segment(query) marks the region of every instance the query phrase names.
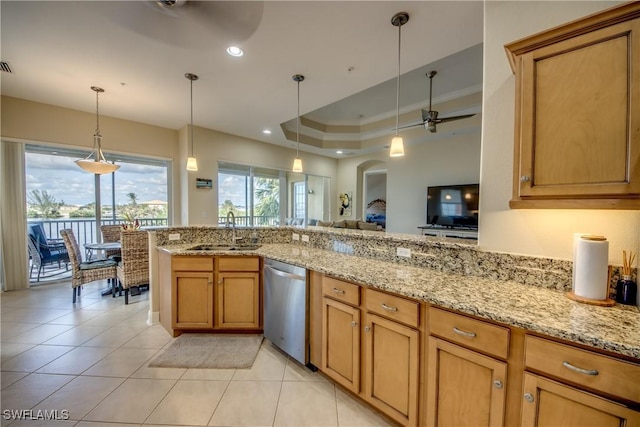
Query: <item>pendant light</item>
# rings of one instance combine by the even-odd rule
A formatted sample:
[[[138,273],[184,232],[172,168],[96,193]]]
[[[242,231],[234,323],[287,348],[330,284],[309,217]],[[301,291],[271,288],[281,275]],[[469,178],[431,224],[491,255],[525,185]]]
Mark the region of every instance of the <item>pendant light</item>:
[[[296,157],[294,161],[292,171],[298,173],[303,173],[302,162],[299,156],[299,150],[300,140],[299,135],[300,113],[300,82],[304,81],[305,77],[299,74],[295,74],[292,78],[297,84],[297,105],[296,128],[296,136],[297,146]]]
[[[393,16],[391,20],[392,25],[398,27],[398,66],[397,85],[396,108],[396,126],[395,135],[391,141],[390,154],[389,152],[390,157],[397,157],[404,156],[404,150],[403,139],[398,135],[399,121],[399,104],[400,82],[400,64],[401,42],[401,27],[409,21],[409,15],[405,12],[400,12]]]
[[[184,77],[191,81],[190,82],[191,110],[190,135],[191,154],[187,160],[186,171],[198,171],[197,161],[193,154],[194,148],[193,135],[194,131],[193,126],[193,81],[200,79],[196,74],[186,73]]]
[[[94,134],[94,143],[92,152],[84,159],[75,160],[75,162],[79,167],[88,172],[95,174],[104,174],[111,173],[118,169],[120,166],[107,162],[103,154],[101,147],[101,138],[102,138],[99,127],[99,94],[105,91],[104,89],[93,86],[91,88],[96,94],[96,130]]]

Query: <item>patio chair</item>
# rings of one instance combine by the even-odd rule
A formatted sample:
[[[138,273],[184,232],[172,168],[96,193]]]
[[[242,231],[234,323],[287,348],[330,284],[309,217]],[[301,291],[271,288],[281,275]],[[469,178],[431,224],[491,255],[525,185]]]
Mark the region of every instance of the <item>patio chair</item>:
[[[136,287],[149,284],[149,260],[148,233],[145,231],[122,231],[121,236],[121,254],[122,258],[117,267],[117,275],[120,289],[124,290],[125,304],[128,304],[128,300],[130,289]]]
[[[65,266],[65,271],[68,271],[68,265],[70,261],[68,252],[64,244],[48,244],[42,235],[36,236],[30,233],[28,234],[27,239],[29,255],[31,259],[30,278],[33,277],[33,271],[34,267],[38,267],[37,274],[37,281],[39,281],[42,273],[47,265],[57,263],[58,269],[62,269],[62,262]]]
[[[81,287],[86,283],[101,280],[111,279],[112,287],[112,292],[115,293],[115,286],[117,274],[116,269],[117,262],[113,260],[99,260],[91,262],[82,262],[81,252],[74,234],[72,230],[65,229],[60,231],[67,249],[72,267],[72,275],[73,303],[76,303],[77,296],[81,295]]]
[[[121,225],[101,225],[100,227],[102,235],[102,240],[104,243],[111,242],[116,242],[120,241],[120,236],[122,229]],[[121,254],[121,250],[106,250],[105,253],[106,258],[113,259],[118,262],[121,260],[119,258]]]

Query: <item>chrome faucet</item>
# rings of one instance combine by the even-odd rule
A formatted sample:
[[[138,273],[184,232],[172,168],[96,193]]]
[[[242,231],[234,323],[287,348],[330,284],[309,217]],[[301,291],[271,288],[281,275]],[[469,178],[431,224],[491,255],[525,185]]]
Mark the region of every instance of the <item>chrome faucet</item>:
[[[230,224],[229,218],[231,217],[232,221],[231,220],[232,228],[232,244],[235,245],[236,243],[236,229],[235,216],[233,212],[229,211],[226,218],[226,227],[228,228]]]

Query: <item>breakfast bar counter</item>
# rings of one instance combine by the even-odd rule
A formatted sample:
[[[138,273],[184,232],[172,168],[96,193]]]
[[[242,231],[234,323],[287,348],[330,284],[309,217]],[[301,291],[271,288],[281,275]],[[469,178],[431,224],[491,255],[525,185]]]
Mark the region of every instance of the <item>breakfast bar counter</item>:
[[[634,306],[601,307],[582,304],[568,299],[562,291],[510,281],[440,271],[316,248],[298,243],[264,244],[257,250],[232,252],[234,256],[259,256],[293,264],[337,278],[423,301],[442,307],[534,332],[596,348],[628,357],[640,359],[640,311]],[[193,244],[165,246],[160,249],[173,255],[230,255],[230,251],[192,251]]]

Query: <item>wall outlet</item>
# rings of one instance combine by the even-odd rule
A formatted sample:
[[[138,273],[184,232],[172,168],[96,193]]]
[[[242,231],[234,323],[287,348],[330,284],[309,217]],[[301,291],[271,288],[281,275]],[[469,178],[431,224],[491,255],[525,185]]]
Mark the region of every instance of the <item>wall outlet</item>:
[[[168,239],[171,241],[175,241],[180,240],[180,234],[178,233],[168,234]]]
[[[300,235],[297,233],[292,233],[292,240],[295,241],[299,241],[300,239]]]
[[[303,242],[309,242],[309,236],[307,235],[302,235],[301,238]]]
[[[397,256],[402,257],[411,257],[411,250],[407,248],[403,248],[399,247],[397,249]]]

